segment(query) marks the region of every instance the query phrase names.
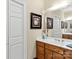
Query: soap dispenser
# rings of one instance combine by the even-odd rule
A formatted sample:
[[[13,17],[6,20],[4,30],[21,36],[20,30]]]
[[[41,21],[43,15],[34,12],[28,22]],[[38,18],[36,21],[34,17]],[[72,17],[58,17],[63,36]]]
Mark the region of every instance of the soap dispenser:
[[[43,30],[42,33],[42,39],[47,39],[46,30]]]

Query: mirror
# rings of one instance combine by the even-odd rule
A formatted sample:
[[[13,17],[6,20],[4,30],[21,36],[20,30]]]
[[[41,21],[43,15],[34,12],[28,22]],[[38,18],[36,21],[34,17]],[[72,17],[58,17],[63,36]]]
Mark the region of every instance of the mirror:
[[[53,37],[51,36],[56,37],[62,37],[62,34],[72,34],[72,1],[70,0],[49,0],[51,1],[47,0],[46,0],[45,5],[44,12],[43,10],[44,16],[44,24],[43,28],[47,30],[47,32],[48,36]]]

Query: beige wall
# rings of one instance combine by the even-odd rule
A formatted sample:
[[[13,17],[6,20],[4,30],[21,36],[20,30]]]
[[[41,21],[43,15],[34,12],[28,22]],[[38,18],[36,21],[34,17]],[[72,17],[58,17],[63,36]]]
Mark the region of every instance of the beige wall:
[[[27,27],[28,25],[27,36],[28,34],[27,39],[28,39],[27,42],[28,53],[27,56],[28,54],[28,59],[33,59],[36,55],[36,44],[35,46],[36,42],[35,42],[37,37],[40,36],[41,36],[42,32],[41,34],[42,30],[43,29],[30,29],[30,14],[31,12],[36,13],[42,15],[43,19],[42,20],[42,25],[44,25],[44,24],[43,20],[44,22],[44,11],[43,13],[44,9],[45,9],[49,7],[49,6],[53,4],[51,3],[56,1],[54,0],[55,1],[51,0],[50,1],[49,3],[49,0],[27,0]],[[53,18],[53,16],[60,16],[62,21],[64,17],[63,18],[63,14],[64,16],[63,11],[59,10],[57,11],[51,12],[47,12],[45,16],[45,17],[49,17]],[[52,36],[53,31],[54,30],[50,29],[48,35],[51,36]],[[46,27],[44,26],[41,28]],[[48,6],[47,4],[48,2]]]
[[[67,11],[69,12],[64,12],[64,17],[65,19],[72,16],[72,11]]]
[[[28,37],[28,43],[27,41],[28,45],[28,52],[27,56],[28,54],[28,59],[33,59],[36,55],[36,48],[35,43],[37,42],[35,42],[37,37],[41,35],[41,30],[43,29],[30,29],[30,14],[31,12],[36,13],[42,15],[43,13],[42,12],[44,8],[43,5],[44,5],[43,0],[28,0],[27,3],[27,21],[28,31],[27,35],[28,35],[27,39]]]

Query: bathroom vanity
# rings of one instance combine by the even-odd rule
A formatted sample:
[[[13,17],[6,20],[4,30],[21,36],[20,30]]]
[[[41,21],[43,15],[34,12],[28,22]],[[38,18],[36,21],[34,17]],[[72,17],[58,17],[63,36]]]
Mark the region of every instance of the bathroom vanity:
[[[62,33],[62,38],[67,39],[72,39],[72,34],[70,33],[64,33],[63,35]]]
[[[50,40],[52,41],[49,42],[48,40],[40,39],[42,40],[36,40],[36,55],[37,59],[72,59],[72,48],[66,46],[67,42],[66,40],[66,45],[64,42],[63,44],[59,42],[55,41]]]

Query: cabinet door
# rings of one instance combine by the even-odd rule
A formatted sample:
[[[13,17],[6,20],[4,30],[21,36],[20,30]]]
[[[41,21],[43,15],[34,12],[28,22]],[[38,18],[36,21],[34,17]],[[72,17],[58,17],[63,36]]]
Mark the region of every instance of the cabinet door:
[[[72,59],[72,51],[70,50],[65,49],[64,54],[65,59]]]
[[[37,46],[37,54],[40,54],[44,55],[44,48],[39,46]]]
[[[53,52],[53,59],[64,59],[63,55]]]
[[[44,48],[40,46],[37,45],[37,58],[40,59],[44,59]]]
[[[52,51],[47,49],[45,49],[45,59],[52,59],[53,57]]]
[[[40,54],[39,53],[37,59],[44,59],[44,55]]]

